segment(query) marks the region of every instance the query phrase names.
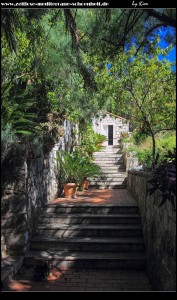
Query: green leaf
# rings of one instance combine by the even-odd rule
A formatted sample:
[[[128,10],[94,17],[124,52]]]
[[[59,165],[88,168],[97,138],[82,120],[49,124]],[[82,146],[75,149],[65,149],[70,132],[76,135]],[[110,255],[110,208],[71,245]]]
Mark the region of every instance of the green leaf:
[[[25,135],[32,135],[32,132],[24,130],[16,130],[16,133],[19,133]]]

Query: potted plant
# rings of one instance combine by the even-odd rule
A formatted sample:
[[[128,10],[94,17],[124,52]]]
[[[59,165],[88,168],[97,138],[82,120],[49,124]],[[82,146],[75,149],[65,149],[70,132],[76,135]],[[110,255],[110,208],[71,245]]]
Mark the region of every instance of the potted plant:
[[[82,175],[83,178],[80,185],[81,189],[83,189],[87,190],[89,186],[89,178],[93,177],[91,176],[99,175],[101,172],[101,168],[99,166],[92,162],[90,158],[88,157],[82,157],[82,159],[80,163]]]
[[[104,143],[105,142],[107,141],[107,137],[104,135],[97,133],[95,133],[95,141],[97,148],[98,146],[98,151],[101,150]]]
[[[81,182],[83,178],[83,174],[80,157],[76,156],[75,153],[70,153],[62,151],[58,151],[57,154],[57,159],[59,163],[59,167],[60,175],[59,177],[64,187],[64,193],[66,198],[76,198],[77,187],[79,187]]]
[[[88,189],[88,178],[101,173],[101,170],[99,166],[92,162],[90,158],[88,156],[84,156],[80,154],[80,153],[76,151],[72,153],[70,153],[62,151],[58,151],[57,154],[57,159],[59,163],[60,177],[59,175],[60,180],[63,184],[65,197],[70,198],[76,198],[77,187],[81,187],[83,189]]]

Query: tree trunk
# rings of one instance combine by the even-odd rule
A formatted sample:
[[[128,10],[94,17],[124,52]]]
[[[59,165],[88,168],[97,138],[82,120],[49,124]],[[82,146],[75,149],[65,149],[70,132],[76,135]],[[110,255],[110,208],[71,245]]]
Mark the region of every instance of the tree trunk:
[[[156,150],[156,144],[155,135],[149,122],[145,120],[150,132],[152,139],[152,147],[153,145],[152,150],[152,167],[154,167],[155,160]]]
[[[156,152],[156,144],[155,135],[153,131],[149,122],[145,120],[150,132],[152,140],[152,167],[154,167]]]
[[[155,160],[156,150],[156,146],[155,135],[151,127],[150,126],[150,131],[152,139],[152,147],[153,145],[152,150],[152,167],[154,167]]]

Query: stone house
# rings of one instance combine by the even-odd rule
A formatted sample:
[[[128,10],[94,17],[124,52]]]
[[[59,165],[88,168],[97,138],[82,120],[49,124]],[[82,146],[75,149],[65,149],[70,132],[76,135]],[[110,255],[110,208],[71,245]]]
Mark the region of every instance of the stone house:
[[[107,114],[101,113],[98,118],[94,118],[92,121],[93,123],[93,127],[94,131],[101,134],[106,136],[107,137],[107,141],[102,144],[105,146],[118,145],[121,134],[121,133],[125,132],[129,133],[129,120],[128,122],[125,118],[118,116],[114,117],[111,113],[105,113]]]

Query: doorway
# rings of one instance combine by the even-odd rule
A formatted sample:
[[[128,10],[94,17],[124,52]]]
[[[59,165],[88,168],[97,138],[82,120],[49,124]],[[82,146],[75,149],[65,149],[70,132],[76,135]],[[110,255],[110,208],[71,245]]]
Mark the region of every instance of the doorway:
[[[113,145],[113,125],[108,125],[108,145]]]

